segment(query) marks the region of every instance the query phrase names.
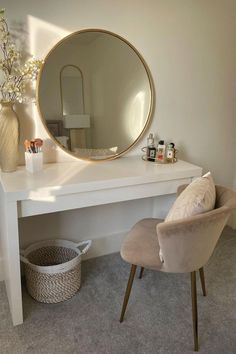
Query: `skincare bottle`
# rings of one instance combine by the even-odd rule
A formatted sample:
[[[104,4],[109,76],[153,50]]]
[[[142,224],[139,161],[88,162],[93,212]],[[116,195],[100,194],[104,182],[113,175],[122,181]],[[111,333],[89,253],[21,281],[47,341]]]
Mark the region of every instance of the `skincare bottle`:
[[[174,162],[175,154],[175,145],[174,143],[170,143],[167,145],[166,158],[167,162],[172,162],[172,163]]]
[[[150,133],[148,138],[147,141],[147,160],[150,161],[155,161],[156,155],[156,149],[154,145],[154,137],[152,133]]]
[[[158,163],[159,162],[164,162],[165,160],[165,147],[164,140],[160,140],[157,147],[157,151],[156,155]]]

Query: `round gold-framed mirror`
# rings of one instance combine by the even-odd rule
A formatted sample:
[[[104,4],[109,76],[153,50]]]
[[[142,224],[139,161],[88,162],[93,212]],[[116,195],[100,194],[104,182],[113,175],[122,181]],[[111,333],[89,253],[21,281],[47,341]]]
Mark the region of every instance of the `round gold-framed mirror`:
[[[113,159],[120,156],[129,150],[139,140],[150,121],[153,107],[153,85],[149,70],[143,58],[133,45],[117,34],[102,29],[87,29],[72,33],[61,40],[50,50],[39,73],[37,88],[37,105],[44,126],[50,136],[63,150],[76,157],[88,160],[98,160]]]

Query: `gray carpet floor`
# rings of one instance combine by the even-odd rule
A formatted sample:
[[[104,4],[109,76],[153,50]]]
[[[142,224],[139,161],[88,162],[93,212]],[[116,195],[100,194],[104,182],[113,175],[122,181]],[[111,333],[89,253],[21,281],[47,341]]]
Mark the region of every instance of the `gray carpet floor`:
[[[118,253],[86,261],[82,265],[83,283],[80,291],[71,299],[62,303],[49,305],[36,302],[29,296],[23,286],[24,324],[16,327],[12,327],[4,284],[0,283],[0,354],[8,354],[118,354],[189,353],[193,353],[190,287],[190,276],[186,274],[167,274],[146,270],[142,280],[136,277],[133,287],[124,322],[120,325],[119,318],[125,288],[129,273],[129,265],[122,261]],[[205,269],[206,284],[208,293],[207,297],[202,297],[199,279],[198,288],[199,333],[200,354],[227,354],[236,353],[236,231],[226,227],[211,259]]]

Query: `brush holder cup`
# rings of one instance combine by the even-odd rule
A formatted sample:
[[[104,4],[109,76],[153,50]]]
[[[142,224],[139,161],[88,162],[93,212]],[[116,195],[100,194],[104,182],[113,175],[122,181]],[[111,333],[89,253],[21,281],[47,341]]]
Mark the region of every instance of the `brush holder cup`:
[[[43,168],[43,153],[41,152],[35,153],[25,152],[25,162],[26,170],[30,172],[31,173],[36,173],[42,170]]]

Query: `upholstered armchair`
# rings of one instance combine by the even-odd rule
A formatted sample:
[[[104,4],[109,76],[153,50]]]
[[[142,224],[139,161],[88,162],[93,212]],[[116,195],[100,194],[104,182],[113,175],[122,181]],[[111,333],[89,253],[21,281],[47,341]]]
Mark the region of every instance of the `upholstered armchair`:
[[[198,324],[197,303],[196,280],[196,272],[199,271],[203,293],[206,297],[206,292],[204,274],[203,268],[209,259],[212,253],[226,223],[231,213],[236,207],[236,192],[221,186],[216,186],[216,202],[213,210],[186,218],[173,221],[165,221],[158,219],[144,219],[135,224],[124,241],[121,250],[121,255],[124,260],[131,264],[131,269],[119,322],[123,321],[131,290],[137,266],[141,266],[140,277],[141,279],[144,268],[165,272],[176,273],[189,272],[191,277],[192,315],[193,323],[194,345],[194,350],[198,352]],[[179,194],[185,189],[186,185],[179,187],[177,194]],[[159,254],[161,248],[161,259]]]

